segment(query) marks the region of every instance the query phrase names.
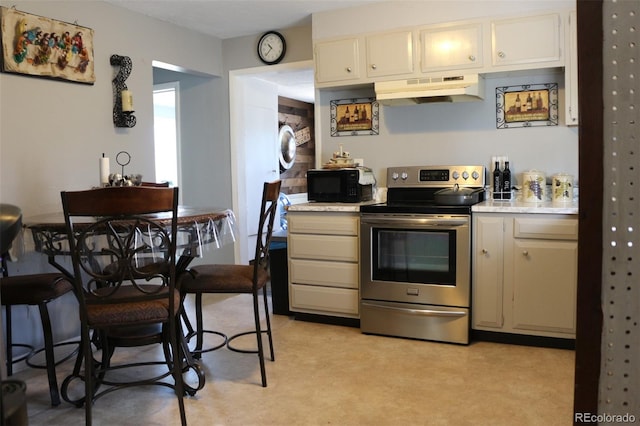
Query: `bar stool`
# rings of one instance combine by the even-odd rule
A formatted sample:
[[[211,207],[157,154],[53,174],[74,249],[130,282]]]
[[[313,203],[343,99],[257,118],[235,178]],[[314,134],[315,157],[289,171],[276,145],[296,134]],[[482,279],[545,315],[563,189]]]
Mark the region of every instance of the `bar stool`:
[[[277,181],[264,183],[254,260],[249,265],[227,264],[207,264],[194,266],[180,276],[180,289],[183,298],[190,294],[195,294],[196,330],[188,334],[187,338],[197,337],[195,348],[192,352],[195,358],[201,358],[201,354],[218,349],[226,345],[228,349],[237,352],[258,354],[261,374],[261,382],[263,387],[267,386],[262,337],[263,332],[267,335],[271,360],[275,360],[267,298],[266,285],[269,280],[268,268],[269,264],[269,251],[281,182]],[[204,329],[203,318],[202,296],[207,293],[230,294],[251,294],[253,299],[254,330],[243,332],[229,337],[218,331]],[[250,334],[255,334],[257,339],[257,349],[241,349],[231,345],[235,338]],[[203,348],[205,333],[214,334],[222,337],[222,343],[208,348]],[[266,323],[266,329],[261,329],[259,306],[259,290],[262,290]]]
[[[46,273],[14,276],[8,277],[7,262],[11,244],[20,231],[22,224],[22,213],[18,207],[7,204],[0,204],[0,267],[2,274],[0,281],[0,297],[2,304],[5,308],[6,328],[7,375],[11,376],[13,372],[13,364],[25,360],[28,366],[35,368],[42,368],[47,370],[52,406],[60,405],[60,400],[55,368],[59,364],[70,358],[77,350],[73,351],[56,363],[54,353],[54,347],[60,345],[78,345],[78,342],[64,342],[58,345],[54,345],[50,319],[47,304],[72,290],[72,285],[61,273]],[[44,341],[44,348],[36,350],[29,345],[14,342],[12,332],[12,306],[27,305],[38,306],[41,319]],[[45,351],[45,365],[35,364],[31,359],[41,351]],[[17,358],[12,357],[14,347],[28,348],[28,352]]]

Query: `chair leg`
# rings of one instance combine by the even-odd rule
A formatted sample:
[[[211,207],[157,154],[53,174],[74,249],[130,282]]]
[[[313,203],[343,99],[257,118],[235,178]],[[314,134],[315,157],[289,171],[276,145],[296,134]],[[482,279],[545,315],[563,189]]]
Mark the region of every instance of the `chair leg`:
[[[56,406],[60,404],[60,400],[56,375],[55,366],[56,363],[54,353],[54,346],[50,319],[48,311],[47,305],[45,302],[38,304],[41,320],[44,339],[44,344],[45,356],[50,392],[52,406]]]
[[[13,350],[12,329],[12,325],[11,306],[7,304],[5,308],[6,330],[6,363],[7,375],[10,376],[13,374],[13,367],[12,369],[13,361]]]
[[[94,390],[94,373],[93,356],[91,348],[91,337],[88,328],[85,324],[81,324],[81,336],[84,355],[84,364],[85,396],[84,400],[85,410],[85,425],[90,426],[92,423],[92,410]]]
[[[262,334],[260,322],[259,304],[258,299],[258,295],[256,290],[254,290],[253,295],[253,301],[254,315],[256,334],[257,339],[258,353],[260,365],[262,384],[263,388],[267,386],[266,373],[264,359],[264,353],[262,339]]]
[[[174,389],[178,399],[181,424],[183,426],[187,426],[184,398],[185,389],[183,380],[182,369],[182,361],[185,355],[181,351],[177,336],[179,316],[177,316],[175,324],[171,322],[169,324],[169,337],[171,348],[172,360],[166,360],[171,362],[174,381],[175,385]]]
[[[194,358],[201,359],[203,345],[204,335],[203,319],[202,304],[202,293],[195,293],[196,327],[196,345],[194,353]]]
[[[267,332],[268,339],[270,351],[271,361],[275,361],[275,357],[273,345],[272,335],[269,312],[267,295],[266,286],[262,289],[263,293],[263,297],[264,301],[265,313],[267,328],[266,332]]]

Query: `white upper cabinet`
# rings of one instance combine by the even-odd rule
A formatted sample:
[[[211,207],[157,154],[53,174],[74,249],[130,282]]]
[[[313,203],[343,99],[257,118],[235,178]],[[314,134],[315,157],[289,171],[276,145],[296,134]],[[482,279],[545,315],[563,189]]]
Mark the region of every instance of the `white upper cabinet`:
[[[413,30],[403,30],[394,32],[377,34],[366,37],[366,53],[367,77],[380,77],[410,75],[414,73],[414,53]]]
[[[559,14],[548,14],[539,16],[516,18],[492,21],[491,25],[492,41],[492,65],[496,67],[520,65],[527,68],[537,68],[557,65],[563,67],[562,54],[561,20]]]
[[[360,41],[357,37],[337,40],[319,42],[314,45],[316,83],[330,83],[347,82],[360,79]]]
[[[481,22],[467,25],[427,28],[420,31],[421,49],[421,72],[428,72],[446,70],[452,70],[483,67],[482,27]]]

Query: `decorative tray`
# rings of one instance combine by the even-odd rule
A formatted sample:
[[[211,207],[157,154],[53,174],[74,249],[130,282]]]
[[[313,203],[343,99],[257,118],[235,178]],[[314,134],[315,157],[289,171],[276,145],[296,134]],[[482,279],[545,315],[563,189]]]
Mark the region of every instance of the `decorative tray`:
[[[323,169],[333,169],[350,168],[357,167],[358,163],[351,162],[351,163],[342,163],[328,162],[330,163],[326,163],[323,165]]]

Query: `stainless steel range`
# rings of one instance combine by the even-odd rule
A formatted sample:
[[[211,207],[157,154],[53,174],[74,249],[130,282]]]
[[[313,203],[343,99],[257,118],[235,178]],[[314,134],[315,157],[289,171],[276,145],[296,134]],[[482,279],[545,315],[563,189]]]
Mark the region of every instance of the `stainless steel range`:
[[[485,188],[486,171],[483,166],[414,166],[410,167],[392,167],[387,169],[387,203],[361,206],[361,332],[367,333],[464,344],[469,344],[471,277],[471,204],[483,200],[484,191],[478,191],[478,196],[471,201],[453,197],[444,198],[454,205],[442,205],[436,193],[443,189],[450,189],[456,186],[467,190]]]

